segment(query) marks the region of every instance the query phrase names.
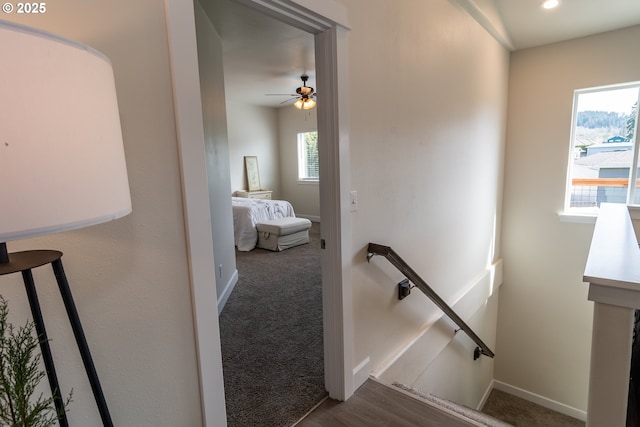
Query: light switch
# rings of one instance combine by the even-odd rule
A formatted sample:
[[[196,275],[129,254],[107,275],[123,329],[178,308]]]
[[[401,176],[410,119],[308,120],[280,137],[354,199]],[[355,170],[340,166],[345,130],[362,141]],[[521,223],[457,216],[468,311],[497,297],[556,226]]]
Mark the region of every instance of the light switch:
[[[350,194],[350,210],[353,211],[357,211],[358,207],[358,204],[357,191],[351,191]]]

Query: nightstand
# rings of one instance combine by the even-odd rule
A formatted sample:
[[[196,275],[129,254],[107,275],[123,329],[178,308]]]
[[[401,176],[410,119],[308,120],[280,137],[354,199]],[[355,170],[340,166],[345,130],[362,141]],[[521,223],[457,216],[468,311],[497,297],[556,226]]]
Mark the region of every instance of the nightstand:
[[[272,199],[272,191],[270,190],[259,190],[253,191],[240,190],[236,191],[236,197],[252,198],[257,199]]]

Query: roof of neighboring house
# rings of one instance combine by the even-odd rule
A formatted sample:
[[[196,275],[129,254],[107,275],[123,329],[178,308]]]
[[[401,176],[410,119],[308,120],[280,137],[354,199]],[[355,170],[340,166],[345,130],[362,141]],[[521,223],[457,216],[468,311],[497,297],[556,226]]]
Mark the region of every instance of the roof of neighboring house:
[[[613,151],[601,152],[578,159],[573,163],[584,166],[591,166],[597,168],[620,168],[624,167],[628,168],[633,162],[633,150],[624,150],[622,151]]]
[[[607,143],[595,144],[591,145],[585,148],[588,150],[595,149],[606,149],[607,151],[624,150],[631,150],[634,144],[630,142],[605,142]]]
[[[624,137],[620,136],[614,136],[608,139],[607,139],[606,143],[617,142],[628,142],[630,141],[629,138]]]

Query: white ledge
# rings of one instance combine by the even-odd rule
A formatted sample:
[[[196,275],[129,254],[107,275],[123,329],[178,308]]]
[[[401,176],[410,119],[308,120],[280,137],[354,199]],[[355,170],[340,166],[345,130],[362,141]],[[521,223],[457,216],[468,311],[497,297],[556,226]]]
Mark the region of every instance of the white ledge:
[[[589,299],[593,301],[633,308],[640,308],[640,251],[629,210],[626,205],[603,203],[595,226],[587,262],[584,274],[584,282],[590,282]]]
[[[595,224],[597,219],[597,213],[583,214],[577,214],[564,212],[560,212],[558,215],[560,222],[569,223]]]

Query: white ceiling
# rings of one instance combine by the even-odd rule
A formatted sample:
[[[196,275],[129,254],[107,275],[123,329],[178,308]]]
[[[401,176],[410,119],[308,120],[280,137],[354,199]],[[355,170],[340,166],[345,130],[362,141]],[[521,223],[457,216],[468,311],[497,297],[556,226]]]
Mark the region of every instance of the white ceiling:
[[[493,0],[515,49],[527,48],[585,36],[640,24],[640,0],[561,0],[560,6],[552,10],[545,10],[540,7],[540,0]]]
[[[309,75],[307,86],[315,87],[315,55],[313,35],[280,22],[263,14],[229,0],[200,0],[208,13],[223,41],[224,63],[226,95],[230,102],[244,102],[255,105],[280,107],[282,102],[290,99],[290,96],[269,96],[266,94],[295,94],[295,89],[302,85],[301,74]]]
[[[315,67],[313,35],[277,21],[231,0],[200,0],[223,39],[225,77],[228,100],[267,106],[281,106],[281,102],[287,100],[288,96],[265,96],[270,93],[292,94],[301,83],[300,75],[304,73],[310,76],[308,85],[315,87]],[[561,0],[561,5],[555,10],[543,10],[540,6],[540,0],[448,0],[450,1],[470,4],[486,16],[505,37],[514,49],[528,48],[640,24],[640,0]]]

